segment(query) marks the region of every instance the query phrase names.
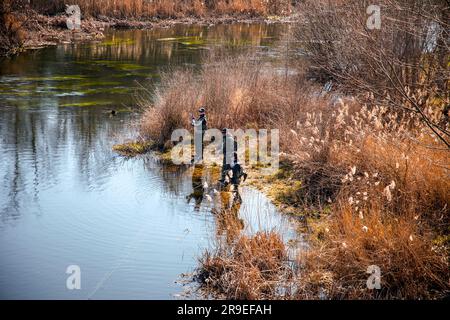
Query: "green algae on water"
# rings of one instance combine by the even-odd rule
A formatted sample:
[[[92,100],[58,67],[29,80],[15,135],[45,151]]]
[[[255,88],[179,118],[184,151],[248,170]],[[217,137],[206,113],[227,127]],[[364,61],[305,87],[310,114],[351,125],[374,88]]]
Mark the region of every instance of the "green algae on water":
[[[96,46],[100,45],[101,46],[112,46],[127,45],[131,45],[135,44],[135,41],[132,39],[126,38],[128,39],[114,38],[116,39],[111,39],[102,41],[100,44],[94,45]]]
[[[59,106],[62,107],[82,107],[101,106],[111,105],[114,103],[111,101],[89,101],[85,102],[76,102],[60,104]]]
[[[81,80],[86,78],[86,76],[82,75],[70,75],[58,76],[54,75],[56,76],[36,77],[27,77],[21,78],[21,80],[26,81],[44,81],[42,82],[49,81],[62,81],[77,80]]]

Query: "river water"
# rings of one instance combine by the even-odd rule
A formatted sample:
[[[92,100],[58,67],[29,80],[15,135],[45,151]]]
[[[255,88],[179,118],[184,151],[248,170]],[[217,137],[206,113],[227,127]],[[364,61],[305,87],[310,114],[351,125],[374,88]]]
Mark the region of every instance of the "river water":
[[[178,26],[168,29],[121,31],[108,31],[106,39],[98,43],[70,44],[28,52],[9,60],[0,61],[0,298],[5,299],[174,299],[184,290],[179,275],[192,272],[197,265],[198,257],[221,235],[219,218],[211,211],[213,204],[202,197],[191,197],[195,184],[192,167],[168,167],[161,164],[150,155],[133,159],[125,159],[113,152],[110,147],[136,134],[135,122],[139,116],[136,96],[141,96],[140,91],[150,92],[162,71],[182,65],[199,65],[203,54],[217,46],[232,54],[249,48],[271,60],[281,54],[277,44],[286,26],[234,24],[211,27]],[[241,189],[242,203],[235,207],[246,231],[251,233],[259,230],[284,229],[288,222],[261,193],[245,186]],[[79,266],[81,289],[69,290],[66,284],[68,266]],[[112,109],[117,110],[117,117],[110,114]]]

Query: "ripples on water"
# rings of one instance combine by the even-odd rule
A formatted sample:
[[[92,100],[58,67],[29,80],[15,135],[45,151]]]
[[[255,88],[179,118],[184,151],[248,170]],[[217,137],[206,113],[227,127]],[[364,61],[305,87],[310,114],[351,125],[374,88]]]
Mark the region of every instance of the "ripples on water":
[[[137,298],[150,299],[172,298],[182,288],[175,282],[181,273],[192,271],[200,254],[215,234],[216,218],[211,212],[211,204],[204,201],[199,207],[185,198],[192,193],[192,170],[188,168],[166,169],[149,157],[126,160],[111,152],[112,145],[133,134],[136,130],[132,125],[139,115],[133,112],[133,94],[137,89],[135,80],[145,84],[158,81],[159,70],[170,65],[199,64],[202,52],[216,46],[225,47],[231,53],[242,48],[263,48],[267,56],[276,55],[273,45],[283,31],[282,26],[235,25],[210,28],[190,27],[145,31],[111,32],[105,42],[93,44],[64,45],[27,53],[13,59],[0,62],[0,258],[0,298],[67,299]],[[280,226],[283,219],[265,197],[250,188],[242,191],[243,202],[239,211],[248,232]],[[65,269],[72,263],[81,267],[81,290],[67,290]],[[118,117],[109,116],[110,109],[118,110]]]

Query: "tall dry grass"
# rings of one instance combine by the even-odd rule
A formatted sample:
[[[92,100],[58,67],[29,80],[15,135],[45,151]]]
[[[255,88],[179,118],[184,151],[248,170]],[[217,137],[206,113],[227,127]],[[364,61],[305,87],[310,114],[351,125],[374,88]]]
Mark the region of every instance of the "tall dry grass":
[[[334,112],[324,114],[320,109],[308,114],[306,120],[297,124],[297,130],[290,136],[295,142],[292,147],[297,175],[305,184],[298,192],[309,197],[310,202],[321,208],[327,208],[332,212],[322,223],[320,231],[312,236],[313,249],[299,260],[304,265],[301,297],[319,297],[321,293],[331,298],[406,298],[411,299],[444,297],[450,291],[449,259],[449,215],[450,185],[448,159],[449,152],[417,115],[393,112],[390,108],[378,106],[369,108],[356,101],[337,100]],[[370,264],[380,266],[382,278],[382,289],[373,291],[366,288],[367,268]]]
[[[206,251],[200,261],[201,267],[197,272],[196,278],[200,282],[202,287],[207,293],[212,292],[222,296],[227,299],[243,299],[248,300],[265,299],[271,299],[285,296],[287,292],[281,293],[280,288],[281,284],[286,282],[293,275],[286,263],[287,251],[285,246],[279,235],[273,232],[260,232],[252,236],[240,235],[235,242],[217,247],[213,252]]]
[[[299,261],[304,264],[299,297],[360,298],[407,298],[411,299],[444,297],[450,293],[450,279],[448,270],[449,238],[449,206],[450,195],[448,133],[448,82],[441,80],[448,79],[448,43],[440,40],[448,38],[448,5],[443,1],[427,2],[386,0],[378,3],[382,8],[382,28],[373,32],[366,28],[365,4],[357,1],[306,1],[302,11],[306,22],[298,29],[297,39],[303,42],[310,66],[309,71],[316,79],[333,80],[343,93],[352,94],[357,98],[339,100],[332,104],[333,112],[320,107],[306,115],[306,119],[291,124],[295,129],[288,133],[295,143],[291,144],[290,152],[294,158],[296,175],[303,183],[296,196],[305,205],[323,209],[328,218],[318,224],[318,230],[310,237],[315,246]],[[383,282],[381,290],[368,290],[365,283],[368,277],[366,270],[369,265],[379,265]],[[436,38],[435,46],[430,46],[430,30],[434,30]]]
[[[100,1],[86,0],[75,0],[67,1],[63,0],[47,1],[38,1],[33,1],[33,7],[48,14],[52,14],[64,11],[64,5],[67,4],[71,5],[75,4],[79,5],[83,14],[96,17],[102,16],[123,19],[131,18],[136,19],[161,18],[178,18],[188,16],[195,16],[200,17],[206,15],[223,14],[236,15],[234,14],[258,16],[271,14],[284,15],[289,14],[291,7],[290,1],[284,0],[211,0],[207,1],[195,0],[104,0]]]
[[[347,203],[343,203],[330,218],[321,240],[316,242],[314,248],[299,257],[301,266],[298,298],[317,298],[321,296],[330,299],[419,299],[442,298],[449,294],[448,253],[444,251],[437,245],[433,244],[434,235],[429,229],[423,228],[413,215],[407,213],[397,216],[392,215],[376,203],[371,204],[363,216]],[[369,290],[366,283],[369,276],[367,272],[368,267],[373,265],[380,267],[381,283],[381,290]]]
[[[219,53],[214,53],[206,58],[200,70],[185,68],[163,74],[161,78],[161,85],[157,87],[153,98],[154,102],[148,105],[142,119],[142,133],[162,146],[170,137],[173,130],[179,128],[190,128],[190,114],[196,114],[199,106],[206,105],[209,128],[244,128],[248,127],[257,128],[273,128],[290,118],[294,119],[298,104],[306,103],[304,92],[300,87],[300,83],[293,78],[287,79],[276,74],[271,67],[260,61],[250,54],[237,57],[227,57]]]

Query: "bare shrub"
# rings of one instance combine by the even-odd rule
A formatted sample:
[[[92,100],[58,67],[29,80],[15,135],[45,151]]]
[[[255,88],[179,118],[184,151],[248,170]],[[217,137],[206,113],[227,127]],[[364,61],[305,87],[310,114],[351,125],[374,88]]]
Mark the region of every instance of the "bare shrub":
[[[25,38],[25,31],[23,26],[26,21],[26,17],[22,11],[26,9],[25,1],[14,1],[4,0],[0,6],[0,56],[8,55],[12,55],[19,51],[23,45]]]
[[[419,114],[422,120],[445,145],[449,148],[448,113],[449,95],[448,90],[449,16],[450,8],[447,1],[424,1],[384,0],[377,3],[381,9],[382,24],[380,30],[371,30],[367,28],[367,3],[355,0],[347,1],[320,1],[306,1],[301,9],[304,22],[297,28],[296,37],[302,44],[312,64],[310,70],[313,77],[324,81],[335,80],[340,87],[348,93],[359,95],[370,92],[375,103],[382,104],[400,111]],[[437,119],[430,117],[430,112],[425,112],[426,107],[441,115]],[[444,124],[439,118],[445,118]]]

